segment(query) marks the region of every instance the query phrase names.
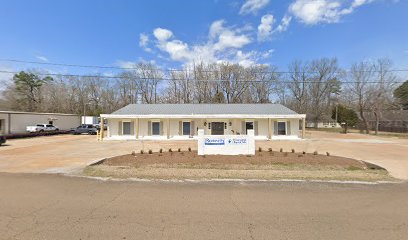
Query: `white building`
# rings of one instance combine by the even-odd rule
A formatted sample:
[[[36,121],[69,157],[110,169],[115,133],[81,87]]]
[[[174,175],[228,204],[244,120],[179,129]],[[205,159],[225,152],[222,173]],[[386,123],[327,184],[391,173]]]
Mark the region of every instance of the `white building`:
[[[11,111],[0,111],[0,134],[8,134],[23,133],[26,131],[26,127],[29,126],[39,124],[52,124],[57,127],[61,130],[68,130],[75,127],[79,126],[81,122],[80,116],[72,114],[50,113],[21,112]]]
[[[82,116],[81,119],[81,123],[84,124],[91,124],[96,125],[94,124],[99,124],[99,117],[91,116]]]
[[[246,135],[247,129],[254,129],[256,139],[299,139],[304,136],[305,114],[299,114],[279,104],[131,104],[111,114],[102,114],[100,118],[108,120],[107,137],[108,140],[126,140],[149,139],[192,139],[196,138],[198,129],[204,129],[205,135]]]

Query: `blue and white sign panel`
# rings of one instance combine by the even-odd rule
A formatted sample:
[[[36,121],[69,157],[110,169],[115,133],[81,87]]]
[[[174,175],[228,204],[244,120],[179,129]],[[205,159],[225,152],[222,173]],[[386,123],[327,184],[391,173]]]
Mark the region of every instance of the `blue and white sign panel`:
[[[220,136],[204,135],[204,130],[200,129],[198,132],[198,154],[201,155],[255,155],[255,145],[254,134],[253,130],[249,130],[247,135],[228,135]]]
[[[225,139],[216,138],[214,139],[209,138],[205,138],[205,140],[204,144],[207,145],[225,145]]]
[[[247,145],[248,143],[248,139],[246,138],[229,138],[227,141],[228,144],[233,145]]]

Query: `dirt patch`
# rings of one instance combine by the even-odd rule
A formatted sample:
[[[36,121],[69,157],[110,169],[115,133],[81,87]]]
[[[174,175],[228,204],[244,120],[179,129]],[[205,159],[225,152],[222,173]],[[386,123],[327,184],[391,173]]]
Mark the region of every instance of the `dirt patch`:
[[[257,152],[255,156],[226,156],[222,155],[202,156],[198,156],[196,152],[173,152],[134,154],[124,155],[106,159],[84,169],[84,175],[92,176],[123,178],[172,179],[261,179],[269,180],[276,179],[305,179],[328,180],[349,180],[370,181],[393,180],[384,169],[379,169],[375,168],[370,164],[352,159],[334,156],[316,155],[308,153],[266,152]]]

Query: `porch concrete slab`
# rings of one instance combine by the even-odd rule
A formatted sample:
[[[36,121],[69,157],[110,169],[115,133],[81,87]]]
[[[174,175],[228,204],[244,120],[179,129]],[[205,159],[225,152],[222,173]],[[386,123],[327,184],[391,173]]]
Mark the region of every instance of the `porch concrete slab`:
[[[179,148],[186,150],[190,147],[196,151],[197,145],[196,140],[179,140],[175,141],[161,140],[117,141],[97,141],[95,136],[79,135],[61,135],[57,136],[41,137],[27,139],[9,140],[6,146],[0,146],[0,172],[49,172],[64,173],[78,171],[91,163],[104,158],[125,154],[129,154],[133,151],[148,150],[158,151],[161,147],[166,152],[170,147],[174,150]],[[308,131],[304,140],[289,140],[257,141],[256,145],[266,150],[271,147],[275,152],[282,148],[286,151],[294,149],[298,152],[304,151],[311,152],[317,151],[324,154],[328,152],[332,155],[347,157],[367,161],[384,167],[396,178],[408,180],[408,139],[370,136],[359,134],[343,134],[312,131]]]

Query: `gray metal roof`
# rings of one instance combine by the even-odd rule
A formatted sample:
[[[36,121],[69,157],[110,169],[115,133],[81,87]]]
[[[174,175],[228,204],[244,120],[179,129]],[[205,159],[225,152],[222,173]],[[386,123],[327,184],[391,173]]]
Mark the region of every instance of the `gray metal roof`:
[[[297,113],[280,104],[131,104],[112,113],[112,115],[194,115],[203,115],[226,114],[235,114],[278,115],[293,115]]]

